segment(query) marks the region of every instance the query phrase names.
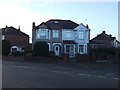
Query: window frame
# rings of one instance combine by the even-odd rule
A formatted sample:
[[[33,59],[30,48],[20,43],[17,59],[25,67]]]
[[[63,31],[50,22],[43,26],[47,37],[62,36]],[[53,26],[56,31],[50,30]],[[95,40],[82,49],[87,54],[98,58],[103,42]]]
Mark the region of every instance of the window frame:
[[[59,38],[59,30],[53,30],[53,38]]]

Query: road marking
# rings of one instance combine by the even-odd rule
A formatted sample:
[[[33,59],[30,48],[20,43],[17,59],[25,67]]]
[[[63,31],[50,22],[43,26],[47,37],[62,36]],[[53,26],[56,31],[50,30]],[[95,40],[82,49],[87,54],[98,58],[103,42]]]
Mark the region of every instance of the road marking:
[[[41,70],[38,68],[32,68],[30,69],[37,70]]]
[[[61,72],[66,74],[70,72]]]
[[[79,73],[78,75],[86,76],[90,76],[92,75],[82,74]]]
[[[59,72],[61,71],[57,71],[53,70],[50,72]]]
[[[45,71],[45,69],[40,69],[43,71]]]
[[[108,77],[100,76],[95,76],[98,77],[102,78],[106,78]]]
[[[117,80],[119,79],[117,78],[112,78]]]

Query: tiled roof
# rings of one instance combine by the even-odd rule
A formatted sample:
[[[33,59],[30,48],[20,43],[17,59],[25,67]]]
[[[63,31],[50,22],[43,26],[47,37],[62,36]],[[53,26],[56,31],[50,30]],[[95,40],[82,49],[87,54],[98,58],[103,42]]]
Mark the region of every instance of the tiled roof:
[[[62,20],[56,19],[52,19],[46,22],[46,24],[52,29],[73,29],[77,27],[78,25],[78,24],[70,20]]]
[[[73,40],[63,40],[63,43],[66,44],[78,44]]]
[[[90,44],[105,44],[103,43],[97,42],[90,40]]]
[[[77,27],[78,25],[78,24],[70,20],[66,20],[54,19],[50,19],[49,21],[41,23],[41,24],[35,27],[36,28],[40,28],[38,27],[42,24],[44,24],[49,28],[53,30],[54,29],[60,30],[63,29],[73,29]]]
[[[2,28],[2,33],[3,35],[7,34],[18,35],[23,35],[30,36],[21,31],[11,26],[12,27],[8,27]]]
[[[117,38],[113,37],[111,36],[113,35],[109,35],[104,32],[106,31],[103,31],[103,32],[92,39],[90,40],[113,40]]]

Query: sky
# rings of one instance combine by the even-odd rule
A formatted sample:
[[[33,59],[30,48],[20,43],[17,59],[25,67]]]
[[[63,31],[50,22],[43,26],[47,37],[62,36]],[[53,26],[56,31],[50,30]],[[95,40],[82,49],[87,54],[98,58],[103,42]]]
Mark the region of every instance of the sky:
[[[0,28],[4,28],[7,24],[7,26],[12,26],[16,28],[21,27],[21,31],[26,33],[26,34],[30,35],[30,41],[31,43],[32,35],[32,22],[35,22],[37,26],[38,25],[49,20],[50,19],[58,19],[71,20],[79,24],[81,23],[86,24],[88,24],[91,30],[90,33],[91,33],[90,37],[91,39],[102,32],[104,30],[105,30],[107,34],[112,34],[112,36],[115,36],[118,40],[118,4],[117,0],[115,1],[108,0],[108,2],[105,0],[107,2],[99,1],[101,2],[89,1],[89,0],[82,2],[78,0],[65,0],[56,1],[54,0],[31,0],[0,0]]]

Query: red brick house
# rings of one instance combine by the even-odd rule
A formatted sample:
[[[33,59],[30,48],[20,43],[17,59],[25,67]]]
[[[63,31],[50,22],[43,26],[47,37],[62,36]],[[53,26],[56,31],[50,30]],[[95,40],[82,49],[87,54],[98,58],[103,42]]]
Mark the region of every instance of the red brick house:
[[[6,40],[10,41],[12,47],[10,48],[15,47],[17,47],[13,49],[17,51],[24,51],[22,50],[23,48],[23,47],[28,45],[29,43],[29,35],[25,34],[24,32],[20,31],[20,26],[19,29],[17,29],[11,26],[12,27],[7,27],[6,25],[6,27],[1,29],[2,31],[2,40]],[[12,49],[11,48],[11,50],[12,50]]]
[[[105,34],[107,33],[104,31],[103,32],[92,39],[90,41],[90,46],[93,48],[102,48],[105,47],[106,48],[117,47],[115,48],[119,47],[118,44],[118,40],[117,42],[116,37],[112,37],[112,35]]]

